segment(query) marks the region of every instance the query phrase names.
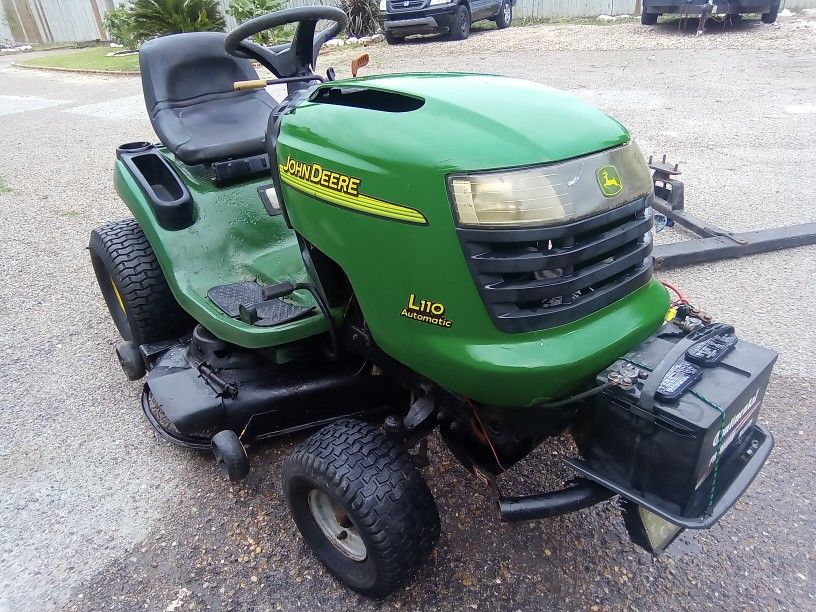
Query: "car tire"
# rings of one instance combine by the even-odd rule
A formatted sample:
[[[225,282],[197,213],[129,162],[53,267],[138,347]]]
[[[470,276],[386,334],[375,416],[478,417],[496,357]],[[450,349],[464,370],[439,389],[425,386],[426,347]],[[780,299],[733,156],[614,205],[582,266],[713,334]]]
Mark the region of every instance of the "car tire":
[[[655,25],[658,20],[659,14],[655,13],[650,13],[646,12],[645,6],[642,10],[641,19],[641,25]]]
[[[134,218],[107,224],[92,231],[89,243],[90,255],[96,278],[109,311],[122,338],[137,347],[143,344],[181,337],[192,329],[193,321],[178,305],[167,284],[154,252],[142,230]]]
[[[465,4],[460,4],[455,11],[454,16],[451,22],[449,37],[450,40],[463,40],[468,38],[472,24],[470,11]]]
[[[340,582],[359,593],[374,597],[382,597],[392,592],[409,578],[420,564],[429,556],[440,533],[440,523],[436,504],[428,487],[408,453],[378,428],[358,420],[342,419],[323,428],[309,438],[285,461],[282,471],[283,489],[292,515],[305,541],[317,557]]]
[[[512,0],[503,0],[495,20],[498,29],[504,29],[510,26],[512,21]]]
[[[777,19],[780,6],[780,1],[776,0],[772,5],[770,11],[766,13],[761,14],[761,20],[763,23],[770,24],[774,23]]]
[[[400,44],[404,41],[404,37],[397,36],[391,33],[385,32],[384,36],[387,44],[391,45],[395,45]]]

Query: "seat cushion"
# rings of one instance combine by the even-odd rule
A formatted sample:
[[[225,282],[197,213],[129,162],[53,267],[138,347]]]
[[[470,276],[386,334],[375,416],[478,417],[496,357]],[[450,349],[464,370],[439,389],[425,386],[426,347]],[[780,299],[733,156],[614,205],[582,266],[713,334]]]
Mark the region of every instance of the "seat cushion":
[[[159,109],[152,119],[154,128],[161,141],[184,163],[191,165],[259,154],[265,152],[264,139],[268,118],[275,105],[271,97],[262,92],[248,92],[249,95],[232,96],[228,98],[208,100],[185,106]]]
[[[201,32],[166,36],[144,43],[139,51],[145,102],[153,127],[162,143],[182,162],[191,165],[249,156],[265,152],[264,139],[268,117],[278,103],[263,90],[237,92],[233,90],[233,81],[259,78],[250,61],[232,57],[224,49],[225,33]]]

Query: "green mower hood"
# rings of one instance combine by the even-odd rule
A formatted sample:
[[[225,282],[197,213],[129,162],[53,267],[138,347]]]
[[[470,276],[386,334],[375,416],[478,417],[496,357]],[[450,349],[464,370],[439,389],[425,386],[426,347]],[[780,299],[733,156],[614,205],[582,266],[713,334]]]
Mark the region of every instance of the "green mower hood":
[[[483,294],[491,279],[473,270],[473,250],[496,235],[482,229],[472,245],[454,216],[447,181],[450,174],[546,164],[621,147],[630,141],[628,132],[614,119],[578,100],[540,84],[504,77],[464,74],[408,74],[355,79],[325,83],[282,118],[276,151],[285,204],[292,226],[314,246],[341,267],[349,279],[375,341],[386,353],[446,388],[486,404],[524,407],[572,392],[659,327],[669,305],[666,291],[651,276],[651,265],[643,244],[650,248],[648,194],[641,190],[638,202],[624,203],[611,212],[622,223],[634,224],[639,271],[614,281],[623,283],[614,299],[587,309],[592,294],[573,320],[508,332],[490,311]],[[647,169],[641,158],[635,169],[652,190]],[[588,173],[596,198],[604,199],[595,183],[595,169]],[[533,245],[542,246],[531,227]],[[620,216],[628,207],[635,211],[632,216]]]
[[[498,76],[457,73],[419,73],[368,77],[330,83],[319,88],[309,102],[299,105],[297,114],[308,114],[310,131],[321,137],[317,141],[334,148],[347,150],[377,165],[388,162],[447,172],[462,170],[475,171],[554,162],[610,148],[629,141],[629,133],[621,124],[597,109],[568,95],[538,83]],[[362,88],[396,95],[349,96],[349,101],[331,102],[331,95],[321,95],[329,89]]]

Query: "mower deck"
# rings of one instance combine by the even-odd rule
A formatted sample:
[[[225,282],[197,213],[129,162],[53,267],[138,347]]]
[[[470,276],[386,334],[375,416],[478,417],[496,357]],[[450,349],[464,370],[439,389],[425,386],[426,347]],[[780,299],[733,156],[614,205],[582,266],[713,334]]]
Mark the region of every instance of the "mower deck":
[[[275,352],[264,353],[245,349],[223,342],[198,325],[189,340],[165,345],[147,359],[152,363],[145,385],[143,408],[148,419],[161,436],[177,444],[195,449],[210,450],[210,433],[227,429],[237,433],[242,443],[248,444],[258,439],[281,436],[303,429],[316,427],[342,417],[378,414],[381,410],[407,402],[407,393],[385,376],[373,376],[366,364],[348,360],[338,361],[316,358],[306,361],[278,364],[274,362]]]

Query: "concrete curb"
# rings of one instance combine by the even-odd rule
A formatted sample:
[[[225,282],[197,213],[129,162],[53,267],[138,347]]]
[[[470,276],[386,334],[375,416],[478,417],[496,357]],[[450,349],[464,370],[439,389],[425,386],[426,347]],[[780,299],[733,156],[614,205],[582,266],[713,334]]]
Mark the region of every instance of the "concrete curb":
[[[122,71],[100,70],[69,68],[52,67],[31,65],[22,64],[18,62],[12,62],[12,66],[19,68],[47,71],[62,72],[80,74],[86,74],[104,76],[140,76],[140,71]]]

